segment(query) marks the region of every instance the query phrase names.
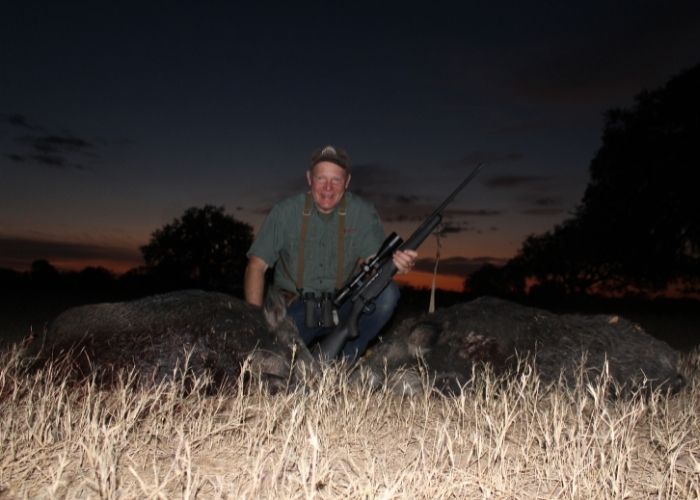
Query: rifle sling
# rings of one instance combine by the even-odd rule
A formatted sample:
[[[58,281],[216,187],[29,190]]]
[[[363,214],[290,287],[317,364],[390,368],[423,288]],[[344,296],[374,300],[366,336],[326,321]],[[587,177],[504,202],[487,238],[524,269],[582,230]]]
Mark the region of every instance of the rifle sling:
[[[308,229],[308,223],[311,212],[312,197],[310,192],[307,192],[302,216],[302,221],[297,263],[297,271],[296,288],[298,291],[302,290],[304,274],[305,261],[304,257],[305,249],[305,241]]]

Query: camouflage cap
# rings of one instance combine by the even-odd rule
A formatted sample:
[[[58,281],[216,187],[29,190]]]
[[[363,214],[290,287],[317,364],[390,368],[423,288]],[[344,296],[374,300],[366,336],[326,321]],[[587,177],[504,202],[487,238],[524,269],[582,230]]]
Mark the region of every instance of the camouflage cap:
[[[327,146],[316,150],[312,153],[310,167],[311,169],[318,163],[325,161],[331,162],[339,166],[348,171],[350,170],[350,158],[346,151],[328,144]]]

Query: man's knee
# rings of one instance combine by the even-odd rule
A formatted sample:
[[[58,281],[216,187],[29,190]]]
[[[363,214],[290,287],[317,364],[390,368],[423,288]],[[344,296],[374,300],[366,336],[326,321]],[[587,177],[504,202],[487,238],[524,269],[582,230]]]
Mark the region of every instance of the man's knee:
[[[375,300],[375,305],[377,312],[384,314],[392,314],[397,305],[400,297],[400,292],[399,288],[395,282],[391,281]]]

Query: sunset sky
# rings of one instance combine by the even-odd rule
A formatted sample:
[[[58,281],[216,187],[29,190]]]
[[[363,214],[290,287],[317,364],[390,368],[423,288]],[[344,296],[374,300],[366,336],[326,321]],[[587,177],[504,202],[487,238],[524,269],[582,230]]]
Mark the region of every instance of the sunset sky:
[[[427,213],[482,160],[487,166],[454,202],[448,215],[449,235],[442,240],[441,286],[456,287],[468,272],[486,262],[501,262],[515,254],[526,235],[547,231],[567,217],[579,201],[588,180],[588,164],[599,147],[605,109],[631,105],[636,93],[663,85],[669,78],[700,62],[700,3],[619,1],[555,2],[461,2],[459,8],[427,2],[411,7],[394,2],[377,5],[354,2],[341,6],[327,2],[245,2],[26,2],[5,4],[0,15],[0,266],[26,270],[34,259],[45,258],[64,270],[99,264],[119,272],[142,264],[139,249],[154,231],[193,206],[224,205],[229,213],[257,229],[273,202],[304,188],[304,173],[311,150],[330,143],[347,149],[354,162],[351,189],[373,200],[387,228],[407,237]],[[434,257],[436,246],[432,239],[420,249],[421,257]]]

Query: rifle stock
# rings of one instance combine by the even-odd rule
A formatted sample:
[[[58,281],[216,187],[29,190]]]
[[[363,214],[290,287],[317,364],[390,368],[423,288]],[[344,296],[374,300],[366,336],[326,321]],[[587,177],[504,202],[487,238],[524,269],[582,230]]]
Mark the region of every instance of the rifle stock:
[[[352,303],[351,314],[318,342],[318,353],[321,360],[332,360],[339,354],[347,340],[359,337],[358,324],[359,318],[366,306],[376,298],[392,280],[397,271],[392,259],[393,251],[397,246],[402,250],[416,250],[431,233],[435,230],[442,220],[442,213],[446,207],[456,196],[478,173],[484,164],[479,164],[462,182],[411,235],[404,243],[394,232],[387,238],[374,258],[338,292],[334,301],[335,307],[341,307],[349,296]]]
[[[320,359],[324,361],[329,361],[337,356],[343,348],[347,340],[356,338],[360,335],[357,330],[357,326],[360,314],[362,313],[365,306],[362,302],[358,301],[353,303],[353,308],[347,320],[339,323],[332,332],[327,335],[320,340],[318,346]]]

